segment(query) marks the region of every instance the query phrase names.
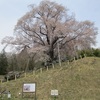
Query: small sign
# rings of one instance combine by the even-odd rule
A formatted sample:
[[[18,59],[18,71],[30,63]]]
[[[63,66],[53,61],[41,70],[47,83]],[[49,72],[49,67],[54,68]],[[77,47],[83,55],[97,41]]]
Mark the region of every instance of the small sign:
[[[35,100],[36,100],[36,83],[24,83],[22,89],[22,99],[24,96],[23,97],[24,93],[34,93],[35,95]]]
[[[54,96],[58,96],[58,90],[51,90],[51,95]]]
[[[23,92],[35,92],[36,90],[36,88],[35,83],[26,83],[24,84],[23,85]]]
[[[11,94],[9,92],[8,94],[8,98],[11,98]]]

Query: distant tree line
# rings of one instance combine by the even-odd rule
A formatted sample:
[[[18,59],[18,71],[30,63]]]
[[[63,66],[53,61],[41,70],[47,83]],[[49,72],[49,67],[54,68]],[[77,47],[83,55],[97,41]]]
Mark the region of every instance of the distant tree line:
[[[44,61],[37,61],[36,55],[34,54],[30,56],[27,54],[26,50],[24,51],[19,54],[10,54],[9,52],[9,54],[4,51],[0,53],[0,75],[5,75],[7,72],[12,71],[28,71],[37,69],[41,67],[42,67],[46,66],[44,65]],[[84,57],[84,55],[88,57],[100,57],[100,49],[96,49],[92,48],[90,49],[82,50],[78,50],[76,54],[78,54],[74,57],[78,57],[79,60],[81,54],[81,57]],[[63,57],[61,57],[62,61],[70,60],[75,56],[73,54],[73,57],[68,55],[67,54],[65,58]],[[55,62],[57,63],[59,62],[56,62],[56,59]]]
[[[78,54],[82,56],[83,58],[84,54],[88,57],[100,57],[100,49],[96,49],[92,48],[90,49],[82,50],[78,51]]]

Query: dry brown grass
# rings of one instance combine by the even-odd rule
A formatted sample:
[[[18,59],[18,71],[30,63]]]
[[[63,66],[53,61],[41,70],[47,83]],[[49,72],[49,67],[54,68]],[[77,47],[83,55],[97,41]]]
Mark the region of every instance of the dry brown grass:
[[[58,89],[59,93],[57,100],[100,100],[100,58],[96,58],[92,57],[93,58],[86,58],[80,59],[75,62],[70,62],[69,66],[66,61],[66,63],[63,63],[62,67],[56,65],[54,69],[52,68],[47,71],[46,70],[41,73],[39,72],[33,75],[32,73],[27,74],[27,77],[22,78],[4,83],[1,84],[1,86],[6,88],[7,89],[11,91],[12,97],[16,97],[12,99],[14,100],[21,100],[21,97],[21,96],[17,93],[22,92],[22,84],[25,82],[36,82],[37,84],[37,100],[53,100],[53,99],[50,94],[50,91],[53,89]],[[23,100],[31,100],[33,99],[25,98]],[[27,96],[32,94],[26,94]]]

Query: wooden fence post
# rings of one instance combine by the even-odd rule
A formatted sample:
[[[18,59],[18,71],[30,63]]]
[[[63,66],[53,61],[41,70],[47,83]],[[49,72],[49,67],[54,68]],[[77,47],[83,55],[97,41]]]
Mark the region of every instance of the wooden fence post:
[[[15,81],[16,79],[16,74],[15,76]]]
[[[82,56],[80,54],[80,59],[82,59]]]
[[[0,82],[2,85],[2,79],[0,79],[1,82]]]
[[[54,70],[54,64],[52,62],[52,66]]]
[[[8,81],[8,76],[7,78],[7,83]]]
[[[33,75],[35,75],[35,70],[33,70]]]
[[[26,71],[25,73],[25,78],[26,76]]]
[[[86,57],[86,54],[84,54],[84,57]]]
[[[48,65],[47,67],[47,72],[48,70]]]
[[[68,61],[68,66],[69,64],[69,59]]]
[[[42,73],[42,68],[40,68],[40,72]]]
[[[76,65],[76,60],[74,56],[74,62]]]

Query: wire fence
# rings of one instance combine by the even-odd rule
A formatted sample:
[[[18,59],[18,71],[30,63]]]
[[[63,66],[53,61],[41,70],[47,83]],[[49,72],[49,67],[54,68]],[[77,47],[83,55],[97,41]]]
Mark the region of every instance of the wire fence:
[[[18,80],[16,79],[21,78],[28,77],[30,75],[35,75],[39,73],[43,73],[45,71],[49,71],[47,70],[53,69],[58,66],[59,67],[67,67],[71,64],[70,63],[74,62],[72,63],[76,64],[77,63],[77,59],[75,57],[70,60],[66,60],[68,61],[62,63],[61,61],[61,64],[57,63],[53,63],[49,66],[41,67],[40,68],[29,71],[25,72],[23,72],[25,71],[21,72],[20,77],[17,77],[16,73],[13,77],[14,78],[10,80]],[[0,78],[0,84],[4,83],[2,82],[6,82],[10,81],[8,76],[5,80],[2,76],[2,78]],[[82,57],[80,54],[79,59],[82,59]],[[86,57],[85,54],[84,57]]]

